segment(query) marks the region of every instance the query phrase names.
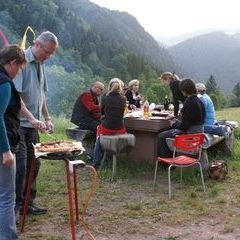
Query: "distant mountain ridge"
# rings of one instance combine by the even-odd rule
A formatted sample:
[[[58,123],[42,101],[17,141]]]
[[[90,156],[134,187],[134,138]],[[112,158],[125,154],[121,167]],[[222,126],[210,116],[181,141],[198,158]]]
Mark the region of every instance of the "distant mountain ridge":
[[[224,32],[219,31],[206,34],[191,38],[176,45],[168,48],[169,51],[179,65],[186,76],[190,76],[202,82],[206,82],[210,75],[213,75],[221,89],[227,92],[231,91],[236,83],[240,82],[240,34],[229,35]]]
[[[240,33],[240,28],[228,29],[210,28],[206,28],[208,29],[203,29],[198,31],[190,32],[178,35],[176,35],[168,37],[159,36],[155,36],[156,41],[158,42],[160,46],[171,47],[178,44],[179,43],[193,38],[198,36],[203,35],[209,34],[215,32],[223,32],[229,35],[234,35],[238,33]]]

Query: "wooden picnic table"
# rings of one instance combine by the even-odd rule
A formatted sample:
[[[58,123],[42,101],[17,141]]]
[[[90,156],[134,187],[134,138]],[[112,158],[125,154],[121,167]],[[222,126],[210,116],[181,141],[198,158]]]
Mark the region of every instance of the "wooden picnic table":
[[[151,162],[151,163],[155,162],[155,160],[157,156],[157,149],[158,133],[165,130],[169,129],[170,125],[169,120],[165,119],[165,117],[150,117],[150,119],[144,119],[140,117],[138,118],[130,117],[128,117],[124,119],[124,123],[127,130],[127,132],[134,134],[136,139],[135,147],[133,147],[132,151],[131,151],[129,156],[131,160],[143,162]]]

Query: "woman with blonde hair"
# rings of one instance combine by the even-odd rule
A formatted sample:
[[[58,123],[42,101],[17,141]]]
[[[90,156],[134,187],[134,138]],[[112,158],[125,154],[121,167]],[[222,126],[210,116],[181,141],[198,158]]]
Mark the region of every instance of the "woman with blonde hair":
[[[100,135],[123,134],[127,132],[124,126],[123,116],[124,118],[124,111],[126,104],[126,100],[124,96],[122,96],[122,93],[124,85],[123,81],[117,78],[114,78],[109,82],[108,93],[102,98],[101,107],[102,118],[101,123],[98,127],[97,130],[97,138],[95,144],[94,152],[93,165],[96,169],[100,164],[101,153],[100,138],[99,140]]]
[[[128,85],[128,89],[125,94],[126,98],[129,103],[130,108],[140,108],[140,104],[141,96],[139,94],[139,80],[135,79],[134,79],[130,81]]]
[[[175,74],[170,72],[166,72],[162,73],[159,79],[161,80],[163,84],[169,86],[171,90],[173,98],[174,112],[174,116],[176,116],[178,115],[179,107],[179,101],[184,102],[186,98],[182,93],[180,90],[180,81],[179,77]]]

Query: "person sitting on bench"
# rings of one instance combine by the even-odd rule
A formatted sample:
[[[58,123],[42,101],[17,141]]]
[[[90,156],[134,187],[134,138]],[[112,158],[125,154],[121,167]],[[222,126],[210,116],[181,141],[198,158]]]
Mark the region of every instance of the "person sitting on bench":
[[[221,136],[225,136],[225,137],[231,132],[231,128],[225,125],[220,125],[217,121],[215,117],[215,110],[214,105],[211,99],[207,93],[206,92],[206,86],[202,83],[197,83],[196,86],[198,96],[204,105],[205,106],[205,110],[204,129],[204,133],[207,133]]]
[[[98,100],[98,96],[102,95],[104,90],[104,84],[101,82],[97,81],[92,85],[91,89],[84,92],[79,96],[75,103],[72,114],[71,121],[73,123],[83,130],[90,130],[96,134],[97,128],[97,127],[100,123],[100,119],[101,115],[100,112],[100,108]]]
[[[109,83],[109,90],[106,95],[102,99],[101,105],[102,119],[102,124],[98,126],[97,131],[97,138],[95,144],[94,152],[93,165],[96,168],[98,168],[100,164],[101,156],[100,135],[126,134],[125,133],[127,132],[124,126],[123,116],[124,118],[124,112],[126,105],[126,100],[122,93],[123,92],[124,84],[121,80],[117,78],[113,78]]]

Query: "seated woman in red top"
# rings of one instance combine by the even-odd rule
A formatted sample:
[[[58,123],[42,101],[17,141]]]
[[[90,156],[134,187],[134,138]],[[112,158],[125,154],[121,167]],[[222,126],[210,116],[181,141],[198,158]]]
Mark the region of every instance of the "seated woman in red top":
[[[125,130],[123,119],[124,115],[124,111],[126,104],[126,100],[122,93],[124,85],[124,84],[120,79],[116,78],[113,78],[109,83],[109,90],[107,94],[103,98],[101,104],[102,120],[100,125],[98,126],[97,131],[97,138],[95,143],[93,163],[93,166],[98,167],[100,163],[101,154],[100,137],[102,135],[122,134],[126,133],[126,128]]]

